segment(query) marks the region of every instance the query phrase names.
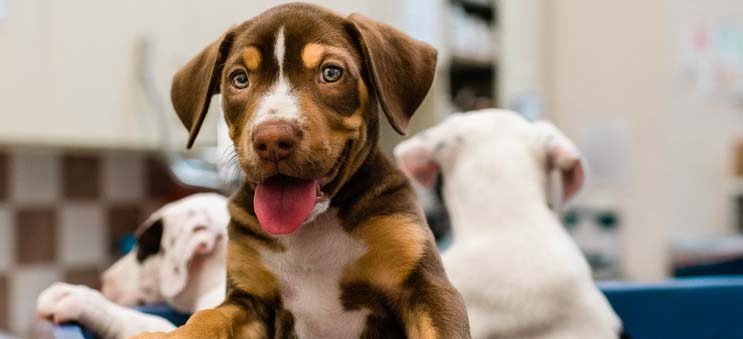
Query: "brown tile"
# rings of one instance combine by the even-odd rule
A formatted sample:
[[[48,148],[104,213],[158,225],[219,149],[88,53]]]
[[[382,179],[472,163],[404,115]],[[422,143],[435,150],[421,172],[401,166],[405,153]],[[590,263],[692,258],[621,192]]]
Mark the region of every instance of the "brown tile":
[[[9,331],[9,302],[10,294],[8,290],[8,285],[6,276],[0,274],[0,330]]]
[[[92,288],[96,289],[100,289],[101,286],[100,277],[101,270],[96,267],[90,267],[88,268],[70,268],[65,271],[64,276],[64,281],[68,283],[75,284],[85,285]]]
[[[57,220],[55,210],[50,207],[35,207],[31,208],[20,208],[16,210],[16,217],[15,221],[16,231],[16,257],[19,264],[54,262],[56,258],[56,243],[57,245],[56,227]]]
[[[141,210],[145,219],[155,212],[167,203],[169,202],[163,199],[150,199],[146,201],[141,205]]]
[[[0,201],[3,201],[7,199],[8,185],[8,169],[7,171],[8,165],[7,156],[4,151],[0,151]]]
[[[88,200],[98,198],[100,193],[100,177],[100,157],[93,155],[65,155],[63,158],[63,189],[64,197],[71,199],[84,199]]]
[[[143,215],[141,207],[136,204],[129,204],[125,205],[109,206],[107,213],[107,222],[109,229],[109,253],[117,257],[119,254],[120,241],[125,235],[132,234],[143,221],[145,216]]]
[[[177,185],[171,177],[169,172],[163,162],[155,158],[148,158],[146,162],[146,173],[145,177],[147,194],[151,197],[167,199],[174,190]]]

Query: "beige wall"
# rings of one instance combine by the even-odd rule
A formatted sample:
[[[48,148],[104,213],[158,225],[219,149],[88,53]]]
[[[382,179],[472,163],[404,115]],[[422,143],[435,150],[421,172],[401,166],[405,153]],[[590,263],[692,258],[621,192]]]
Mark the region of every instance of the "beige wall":
[[[670,204],[671,190],[667,163],[662,159],[669,149],[669,129],[662,128],[670,117],[667,105],[670,80],[667,16],[663,2],[654,0],[614,1],[604,0],[561,0],[550,2],[547,7],[548,25],[545,36],[550,45],[544,56],[548,81],[546,96],[546,109],[552,119],[571,136],[577,135],[587,121],[609,121],[625,126],[629,134],[625,140],[629,141],[626,167],[627,171],[624,182],[607,183],[605,187],[588,189],[582,198],[591,200],[593,195],[600,194],[604,203],[615,206],[622,215],[621,244],[621,260],[624,275],[629,279],[652,280],[663,278],[666,274],[668,237],[668,223],[673,218]]]
[[[548,47],[545,31],[548,27],[546,17],[547,2],[543,0],[499,0],[497,2],[498,15],[500,19],[498,23],[497,41],[499,42],[497,63],[499,67],[496,77],[497,102],[503,107],[511,107],[515,98],[527,92],[534,92],[541,93],[545,91],[546,72],[544,68],[543,57]]]
[[[674,213],[674,235],[680,237],[729,234],[735,221],[731,196],[740,189],[731,176],[733,164],[732,151],[735,140],[743,140],[743,92],[739,92],[738,102],[704,94],[692,88],[691,84],[683,79],[683,70],[680,62],[677,58],[673,63],[677,70],[669,106],[673,116],[672,127],[673,148],[670,153],[673,160],[673,181],[683,181],[685,185],[674,186],[672,201],[673,208],[684,213]],[[743,32],[743,2],[735,0],[701,0],[674,2],[669,1],[672,36],[674,42],[688,41],[692,30],[701,26],[711,29],[717,24],[735,24]]]
[[[542,56],[547,82],[545,95],[547,115],[572,137],[578,138],[589,129],[608,123],[625,133],[626,152],[616,155],[616,166],[626,173],[615,180],[591,182],[581,198],[583,202],[599,201],[618,208],[622,217],[621,244],[622,269],[628,278],[638,280],[656,280],[667,276],[670,239],[732,234],[733,230],[732,182],[730,153],[734,139],[743,137],[743,114],[741,110],[694,92],[684,87],[678,59],[678,46],[682,32],[695,24],[723,20],[743,20],[743,3],[733,0],[701,1],[643,0],[621,1],[597,0],[559,0],[545,3],[547,48]]]

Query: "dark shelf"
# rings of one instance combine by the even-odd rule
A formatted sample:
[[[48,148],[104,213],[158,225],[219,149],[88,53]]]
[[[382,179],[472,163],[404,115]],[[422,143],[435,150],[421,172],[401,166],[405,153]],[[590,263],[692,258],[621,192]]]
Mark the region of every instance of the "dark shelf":
[[[484,5],[476,2],[465,0],[451,0],[451,3],[461,6],[467,13],[477,16],[490,23],[494,23],[495,13],[495,7],[488,5]]]
[[[464,70],[481,70],[486,71],[491,70],[496,67],[493,62],[482,60],[460,57],[455,56],[451,58],[450,68],[455,71]]]
[[[480,108],[478,104],[482,98],[486,98],[491,102],[487,106],[493,107],[495,103],[493,96],[495,85],[495,75],[497,71],[496,65],[492,63],[476,62],[464,62],[453,58],[449,68],[450,98],[451,97],[454,105],[461,110],[470,110]]]

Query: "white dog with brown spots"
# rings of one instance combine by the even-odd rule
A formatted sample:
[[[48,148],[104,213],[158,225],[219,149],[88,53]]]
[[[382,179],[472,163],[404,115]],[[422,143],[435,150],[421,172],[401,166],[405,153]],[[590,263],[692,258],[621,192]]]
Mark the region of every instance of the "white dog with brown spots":
[[[454,234],[453,244],[443,255],[444,265],[451,281],[464,297],[469,316],[473,338],[494,338],[584,339],[617,338],[621,330],[621,322],[592,280],[590,269],[583,256],[548,205],[550,171],[561,172],[562,200],[567,201],[581,189],[585,175],[583,162],[576,146],[549,122],[529,122],[517,114],[502,110],[483,110],[464,114],[455,114],[440,124],[398,145],[394,153],[405,174],[424,186],[432,187],[440,170],[444,180],[444,199],[451,218]]]
[[[140,312],[129,307],[166,302],[179,312],[190,313],[216,306],[224,299],[226,268],[225,264],[227,235],[226,228],[229,218],[226,199],[219,194],[206,193],[193,195],[166,205],[151,215],[137,232],[137,246],[102,274],[102,292],[83,286],[64,283],[55,283],[40,294],[37,301],[37,316],[59,323],[76,321],[102,338],[121,339],[146,331],[171,331],[176,327],[164,318]]]

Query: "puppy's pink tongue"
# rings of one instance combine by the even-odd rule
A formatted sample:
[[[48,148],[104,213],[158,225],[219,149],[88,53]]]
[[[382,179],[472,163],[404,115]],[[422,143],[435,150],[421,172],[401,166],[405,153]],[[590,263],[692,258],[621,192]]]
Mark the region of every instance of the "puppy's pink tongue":
[[[297,230],[307,218],[315,205],[317,181],[311,180],[305,180],[282,176],[275,176],[256,186],[254,198],[254,210],[263,230],[271,234],[289,234]]]

